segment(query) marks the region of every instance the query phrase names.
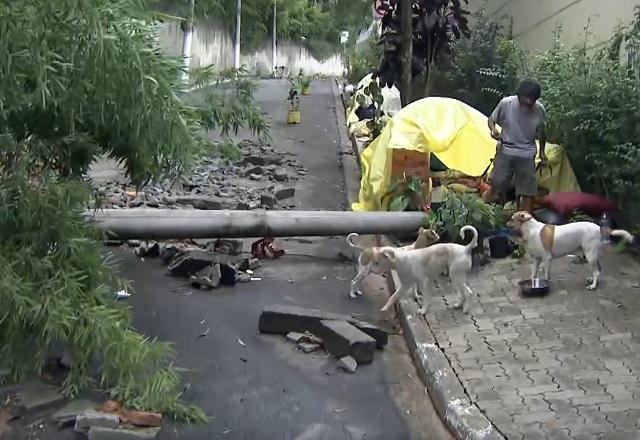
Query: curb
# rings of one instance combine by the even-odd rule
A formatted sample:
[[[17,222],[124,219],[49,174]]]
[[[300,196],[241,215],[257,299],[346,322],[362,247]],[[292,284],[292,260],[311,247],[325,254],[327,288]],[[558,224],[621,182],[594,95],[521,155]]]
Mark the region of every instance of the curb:
[[[422,380],[426,385],[433,403],[441,418],[457,438],[467,440],[504,440],[505,438],[471,400],[444,353],[439,346],[426,320],[420,316],[418,304],[411,298],[405,298],[398,301],[397,310],[406,343]],[[393,270],[387,280],[390,291],[394,291],[398,281],[398,274]]]
[[[345,114],[346,110],[344,99],[338,88],[338,79],[330,81],[335,101],[336,122],[339,135],[339,153],[340,157],[339,164],[343,173],[346,210],[350,211],[352,202],[357,201],[360,187],[360,171],[359,162],[357,158],[357,149],[354,144],[350,141],[347,131],[346,118]]]
[[[413,298],[404,298],[397,303],[397,311],[407,346],[414,360],[414,364],[440,417],[456,438],[463,440],[506,440],[503,436],[473,402],[467,393],[444,353],[440,348],[427,322],[418,314],[419,308]],[[336,111],[342,156],[342,167],[344,175],[347,197],[349,205],[356,200],[360,182],[355,180],[354,176],[360,177],[359,161],[353,156],[358,147],[349,138],[346,132],[345,104],[342,96],[339,92],[337,80],[331,82],[336,104]],[[387,280],[389,291],[393,292],[398,281],[396,272],[392,271]],[[376,243],[381,238],[376,236]]]

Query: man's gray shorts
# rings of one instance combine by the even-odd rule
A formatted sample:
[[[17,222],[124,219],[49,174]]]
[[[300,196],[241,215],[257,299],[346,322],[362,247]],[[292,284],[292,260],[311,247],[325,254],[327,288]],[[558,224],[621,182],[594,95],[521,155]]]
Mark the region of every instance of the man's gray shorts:
[[[534,158],[521,157],[504,154],[500,150],[496,155],[494,163],[494,168],[490,179],[492,188],[499,193],[506,194],[513,178],[517,196],[535,196],[537,193],[537,175]]]

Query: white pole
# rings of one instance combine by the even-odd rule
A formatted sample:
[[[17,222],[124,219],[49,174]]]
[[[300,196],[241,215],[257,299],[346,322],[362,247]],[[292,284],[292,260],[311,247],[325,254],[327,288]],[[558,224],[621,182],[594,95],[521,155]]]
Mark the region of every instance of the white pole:
[[[277,65],[277,0],[274,0],[273,7],[273,33],[272,52],[273,50],[272,57],[272,63],[273,71],[275,72]]]
[[[195,0],[190,0],[190,10],[186,25],[184,32],[183,45],[182,51],[183,61],[183,66],[182,79],[185,83],[188,81],[191,58],[191,53],[193,37],[194,25],[194,16]]]
[[[236,23],[236,32],[234,56],[234,67],[239,70],[240,67],[240,46],[241,24],[241,0],[237,0]]]

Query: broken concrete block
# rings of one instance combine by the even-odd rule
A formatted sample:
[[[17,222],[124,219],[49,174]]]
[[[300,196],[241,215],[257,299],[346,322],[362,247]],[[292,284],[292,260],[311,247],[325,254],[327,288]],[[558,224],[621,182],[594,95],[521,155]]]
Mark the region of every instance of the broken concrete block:
[[[357,369],[358,364],[356,360],[352,357],[350,356],[345,356],[347,357],[340,358],[338,361],[338,367],[350,373],[355,373]]]
[[[349,319],[348,322],[359,329],[359,330],[375,339],[377,348],[380,349],[384,348],[388,342],[388,335],[386,331],[380,328],[373,324],[353,319]]]
[[[120,423],[120,419],[117,414],[101,412],[94,410],[87,410],[78,414],[75,421],[74,431],[86,435],[92,427],[97,427],[114,428],[118,427]]]
[[[228,253],[232,255],[238,255],[242,253],[243,249],[243,241],[236,239],[218,239],[215,244],[215,248],[216,250],[223,247],[228,249],[229,251]]]
[[[192,250],[174,257],[168,267],[170,273],[175,276],[189,277],[195,274],[201,270],[218,262],[215,254],[210,252],[199,250]]]
[[[315,334],[322,339],[325,349],[337,358],[342,358],[350,355],[360,364],[373,362],[376,345],[376,341],[371,337],[349,323],[345,321],[323,320],[320,327]]]
[[[210,289],[215,289],[220,285],[221,281],[221,270],[219,264],[214,264],[198,272],[194,275],[190,277],[190,281],[191,285],[197,288]]]
[[[281,181],[279,182],[287,181],[288,179],[288,174],[286,170],[284,169],[279,169],[274,172],[274,177],[276,181]]]
[[[64,396],[59,393],[57,387],[52,386],[39,382],[33,382],[22,385],[16,394],[22,414],[28,414],[45,410],[62,403],[65,399]]]
[[[301,341],[304,337],[305,336],[303,333],[295,332],[291,332],[286,335],[287,340],[297,343]]]
[[[272,194],[268,193],[265,193],[261,194],[261,205],[266,206],[264,207],[272,208],[276,206],[277,202],[277,201],[276,197]]]
[[[283,200],[291,198],[295,196],[295,188],[291,187],[287,187],[289,188],[283,188],[276,190],[275,194],[275,198],[278,200]]]
[[[298,332],[302,333],[308,331],[316,334],[322,320],[329,320],[346,321],[353,325],[376,340],[376,344],[378,348],[383,348],[388,342],[388,334],[383,330],[370,323],[360,321],[349,316],[333,313],[326,312],[316,309],[309,309],[300,307],[276,305],[266,307],[261,314],[259,320],[259,331],[263,333],[278,334],[285,335],[290,332]]]
[[[122,410],[120,413],[120,417],[123,423],[124,423],[139,427],[160,427],[162,423],[162,414],[158,413],[144,411],[130,410]]]
[[[163,263],[163,264],[168,265],[171,261],[179,252],[179,251],[178,247],[172,244],[167,244],[162,247],[160,254],[160,257]]]
[[[132,429],[97,427],[92,427],[88,433],[89,440],[152,440],[157,438],[161,428]]]
[[[195,209],[204,210],[218,210],[222,209],[223,205],[222,201],[220,199],[213,197],[208,197],[204,198],[198,198],[193,201],[192,205]]]
[[[303,351],[305,353],[310,353],[315,352],[321,349],[321,345],[319,344],[310,343],[304,342],[299,342],[298,345],[299,349]]]
[[[263,166],[267,164],[264,156],[255,155],[252,155],[245,157],[241,163],[243,165]]]
[[[76,418],[80,413],[97,408],[99,405],[89,400],[79,399],[71,402],[61,409],[55,412],[52,416],[52,420],[60,427],[67,427],[75,424]]]
[[[252,175],[262,175],[263,173],[263,168],[260,166],[253,166],[243,170],[240,175],[245,178],[249,177]]]

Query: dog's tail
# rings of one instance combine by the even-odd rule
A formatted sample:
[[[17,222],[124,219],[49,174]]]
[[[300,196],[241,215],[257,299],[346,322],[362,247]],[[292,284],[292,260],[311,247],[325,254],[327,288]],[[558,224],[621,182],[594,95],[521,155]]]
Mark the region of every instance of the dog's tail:
[[[462,227],[460,231],[460,235],[462,239],[464,239],[466,235],[466,234],[469,230],[473,235],[471,242],[467,245],[466,246],[467,251],[470,252],[478,246],[478,233],[475,227],[474,227],[470,225],[465,225],[467,226]]]
[[[634,242],[634,236],[630,233],[628,231],[622,230],[612,230],[609,235],[615,237],[619,237],[631,244]]]
[[[358,238],[359,236],[359,234],[355,233],[350,233],[347,238],[347,242],[350,247],[355,248],[361,250],[365,249],[364,248],[354,243],[354,240]]]

